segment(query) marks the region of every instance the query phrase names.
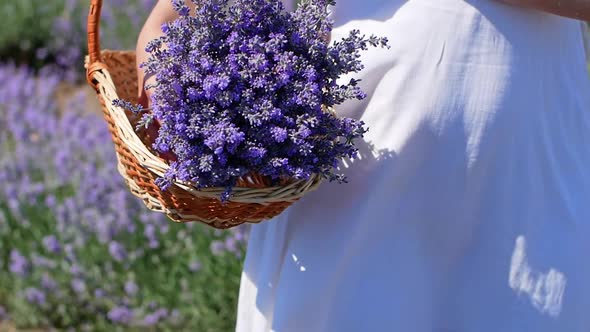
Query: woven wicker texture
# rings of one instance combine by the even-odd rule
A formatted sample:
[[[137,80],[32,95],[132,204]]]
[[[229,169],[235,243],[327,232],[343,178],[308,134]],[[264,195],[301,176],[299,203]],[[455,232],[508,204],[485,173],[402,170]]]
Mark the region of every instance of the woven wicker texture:
[[[118,169],[132,193],[141,199],[149,209],[164,213],[173,220],[179,222],[201,222],[218,229],[225,229],[245,223],[256,223],[275,217],[308,192],[317,188],[323,179],[318,175],[314,175],[308,180],[295,181],[278,186],[271,186],[264,177],[252,175],[240,180],[229,202],[223,203],[218,199],[225,188],[207,188],[198,190],[189,183],[176,182],[168,189],[163,191],[155,184],[155,180],[164,174],[169,167],[166,162],[154,154],[144,143],[146,133],[134,131],[138,116],[113,105],[113,100],[121,99],[137,102],[137,76],[135,58],[135,53],[130,51],[99,51],[98,38],[98,28],[101,0],[92,0],[88,24],[89,56],[85,59],[89,84],[95,88],[114,144],[118,162]]]

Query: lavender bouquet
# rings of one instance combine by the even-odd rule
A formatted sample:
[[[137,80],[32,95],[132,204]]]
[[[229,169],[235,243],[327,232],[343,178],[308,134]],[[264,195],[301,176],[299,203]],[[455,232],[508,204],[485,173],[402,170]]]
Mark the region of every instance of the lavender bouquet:
[[[240,178],[253,173],[267,177],[275,185],[287,179],[307,179],[314,173],[332,181],[344,182],[345,178],[335,170],[343,157],[353,158],[356,152],[354,141],[366,132],[362,121],[339,117],[329,110],[348,99],[363,99],[365,95],[354,79],[343,85],[336,83],[341,75],[361,70],[360,51],[372,46],[387,46],[387,39],[374,36],[366,37],[355,29],[345,38],[330,45],[327,39],[333,27],[327,13],[327,7],[335,3],[331,0],[304,0],[294,12],[286,12],[280,0],[198,0],[196,13],[191,13],[184,0],[171,0],[181,18],[162,26],[163,36],[150,42],[145,50],[151,54],[149,60],[141,65],[148,75],[155,74],[157,83],[147,87],[155,89],[151,99],[151,112],[144,114],[140,125],[148,125],[156,119],[160,126],[153,148],[160,154],[174,154],[169,170],[158,183],[164,189],[174,181],[189,181],[199,187],[224,187],[223,202],[230,198],[232,189]],[[142,108],[118,99],[117,104],[141,113]]]

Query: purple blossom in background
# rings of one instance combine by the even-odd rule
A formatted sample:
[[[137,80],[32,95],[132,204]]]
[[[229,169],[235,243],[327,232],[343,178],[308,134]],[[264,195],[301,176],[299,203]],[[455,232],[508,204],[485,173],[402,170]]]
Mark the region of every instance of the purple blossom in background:
[[[155,240],[150,240],[148,246],[153,249],[155,249],[159,247],[159,241]]]
[[[127,256],[127,253],[125,249],[119,242],[113,241],[109,243],[109,252],[110,254],[116,261],[121,262],[125,260]]]
[[[151,224],[147,224],[145,227],[144,232],[144,234],[148,240],[155,240],[156,238],[156,229],[155,225]]]
[[[114,308],[110,310],[107,314],[108,319],[115,323],[119,323],[127,325],[131,323],[132,322],[134,318],[134,314],[133,310],[126,307],[119,306]]]
[[[83,280],[78,278],[74,278],[71,282],[71,286],[75,293],[76,292],[78,294],[82,293],[86,291],[86,284]]]
[[[50,235],[43,238],[43,244],[46,250],[50,252],[51,253],[59,253],[61,249],[61,247],[57,238],[55,235]]]
[[[78,276],[82,274],[83,272],[83,270],[81,266],[77,263],[73,263],[70,267],[70,271],[71,275],[76,276]]]
[[[31,256],[31,260],[33,265],[37,268],[46,268],[51,270],[52,269],[56,268],[57,264],[56,262],[52,260],[42,256],[34,252]]]
[[[157,238],[156,230],[156,226],[152,224],[147,224],[144,230],[144,234],[146,238],[149,242],[149,244],[148,244],[150,248],[155,249],[159,247],[159,242]]]
[[[65,253],[67,258],[71,260],[75,260],[76,257],[74,248],[72,244],[66,244],[65,247]]]
[[[105,295],[105,293],[103,289],[97,288],[99,289],[95,289],[94,294],[95,297],[98,298],[103,298]]]
[[[58,285],[57,285],[56,281],[47,274],[43,274],[43,275],[41,278],[41,287],[46,291],[50,292],[54,292],[57,288]]]
[[[218,256],[222,254],[224,250],[224,244],[223,242],[218,240],[215,240],[211,242],[210,247],[211,252],[215,255]]]
[[[170,228],[169,224],[167,223],[162,223],[159,228],[160,233],[163,234],[167,234]],[[189,224],[188,226],[187,224],[187,228],[190,228],[195,225],[191,224]]]
[[[57,200],[55,196],[53,195],[48,195],[45,200],[45,204],[50,208],[55,208],[57,205]]]
[[[225,245],[225,247],[229,252],[236,253],[240,250],[239,249],[237,245],[237,242],[235,238],[230,236],[225,239],[224,247]]]
[[[192,273],[199,271],[202,267],[202,266],[201,262],[197,260],[194,260],[189,263],[189,271],[194,272]]]
[[[27,259],[22,255],[21,255],[19,251],[15,249],[14,248],[11,252],[10,257],[10,267],[9,267],[11,272],[21,277],[23,277],[28,273],[29,269],[29,263]]]
[[[160,318],[159,316],[153,313],[146,315],[143,320],[143,325],[147,326],[151,326],[155,325],[159,322]]]
[[[158,303],[155,301],[150,301],[148,304],[147,308],[150,310],[154,310],[158,307]]]
[[[32,287],[25,289],[25,297],[28,302],[32,304],[38,305],[42,305],[46,303],[46,297],[45,293],[38,289],[33,287]]]
[[[128,280],[125,284],[125,286],[124,286],[126,294],[130,296],[135,296],[137,293],[139,289],[137,285],[134,281],[130,280]]]
[[[147,326],[151,326],[155,325],[162,320],[164,320],[168,315],[168,310],[166,309],[158,309],[158,310],[145,316],[143,320],[143,325]]]

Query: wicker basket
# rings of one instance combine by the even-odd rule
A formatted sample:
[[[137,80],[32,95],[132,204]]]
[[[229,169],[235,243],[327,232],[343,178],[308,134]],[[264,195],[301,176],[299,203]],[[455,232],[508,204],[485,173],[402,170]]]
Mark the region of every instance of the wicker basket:
[[[266,178],[254,175],[240,180],[229,202],[223,203],[218,199],[225,188],[209,188],[197,190],[191,183],[176,182],[168,189],[163,192],[155,183],[156,179],[163,175],[169,167],[166,162],[152,153],[142,141],[142,135],[134,130],[137,117],[121,108],[112,106],[112,100],[121,99],[137,102],[137,76],[135,58],[135,53],[131,51],[101,51],[99,44],[99,25],[102,0],[92,0],[88,20],[88,54],[85,64],[88,82],[96,91],[115,146],[118,162],[118,169],[132,193],[141,199],[149,209],[164,213],[173,220],[179,222],[201,222],[218,229],[225,229],[245,223],[257,223],[271,218],[279,214],[309,191],[316,189],[321,184],[321,177],[315,174],[308,180],[293,181],[282,186],[270,186]]]

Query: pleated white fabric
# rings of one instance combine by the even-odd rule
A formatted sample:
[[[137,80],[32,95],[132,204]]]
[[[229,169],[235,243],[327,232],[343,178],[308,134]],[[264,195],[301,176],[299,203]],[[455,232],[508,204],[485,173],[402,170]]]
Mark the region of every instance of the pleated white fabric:
[[[253,227],[242,277],[236,331],[241,332],[382,332],[590,332],[590,82],[586,68],[580,22],[535,11],[519,9],[490,0],[340,0],[332,10],[336,26],[332,39],[339,39],[352,29],[389,37],[391,49],[372,49],[362,55],[366,68],[358,75],[369,97],[363,101],[348,102],[337,109],[340,114],[363,119],[370,129],[359,145],[362,158],[341,163],[349,184],[327,183],[271,221]]]

